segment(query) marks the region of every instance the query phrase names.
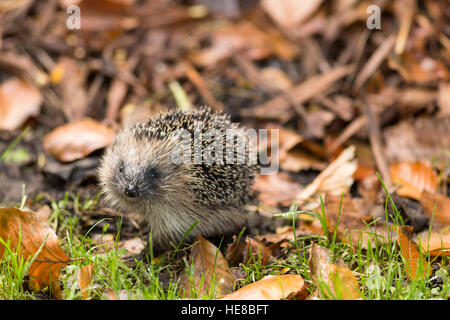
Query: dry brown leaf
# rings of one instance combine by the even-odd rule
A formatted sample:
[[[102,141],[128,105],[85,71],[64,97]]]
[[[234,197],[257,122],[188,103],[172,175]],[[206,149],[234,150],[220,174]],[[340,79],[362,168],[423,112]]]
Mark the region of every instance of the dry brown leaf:
[[[126,249],[129,253],[134,254],[138,254],[142,252],[142,251],[145,247],[145,241],[143,240],[139,237],[136,237],[131,239],[120,241],[119,242],[119,247],[122,248]]]
[[[432,83],[436,81],[446,81],[449,77],[449,71],[443,62],[430,57],[424,52],[420,50],[411,50],[402,54],[401,61],[389,60],[389,65],[394,69],[398,71],[406,82],[421,84],[423,85]]]
[[[437,223],[446,226],[450,226],[450,198],[437,194],[433,194],[425,190],[422,194],[419,200],[422,207],[426,216],[431,219],[434,213],[433,223]]]
[[[271,124],[266,126],[268,133],[266,141],[259,141],[258,147],[260,152],[266,151],[262,148],[268,147],[273,148],[278,147],[279,153],[281,157],[290,150],[299,144],[304,141],[304,138],[294,130],[286,129],[279,125]],[[278,145],[272,145],[272,137],[271,135],[273,130],[277,130],[278,134]]]
[[[314,14],[317,10],[323,1],[323,0],[300,1],[296,0],[262,0],[261,5],[265,12],[276,22],[285,28],[289,29],[294,28],[300,24]]]
[[[403,121],[394,126],[386,128],[383,133],[386,144],[385,152],[386,156],[390,162],[402,162],[406,161],[413,162],[420,161],[424,159],[433,159],[433,165],[440,170],[445,170],[448,166],[450,162],[450,158],[448,154],[445,150],[450,150],[450,116],[441,118],[427,117],[419,117],[411,121]]]
[[[227,251],[226,258],[230,263],[233,266],[239,265],[240,263],[247,264],[259,264],[263,266],[268,264],[271,258],[272,258],[271,253],[272,255],[271,249],[266,246],[260,241],[256,239],[247,236],[244,241],[236,242],[236,238]]]
[[[292,59],[296,54],[296,49],[282,38],[268,33],[248,21],[243,20],[239,22],[227,24],[216,30],[212,37],[212,45],[197,53],[190,54],[190,59],[196,64],[202,66],[210,66],[215,64],[224,59],[231,57],[235,52],[239,52],[251,59],[256,60],[267,58],[273,55],[276,55],[283,59]]]
[[[450,83],[444,83],[440,85],[438,95],[438,103],[440,110],[440,114],[443,116],[450,116]]]
[[[289,297],[292,297],[297,300],[304,300],[308,294],[308,286],[300,275],[296,275],[288,274],[289,275],[272,276],[268,276],[260,280],[245,286],[235,292],[223,297],[222,300],[278,300],[285,299]]]
[[[30,117],[36,116],[40,113],[40,108],[43,98],[39,90],[27,83],[17,78],[13,78],[4,82],[0,86],[0,130],[13,130],[17,129]]]
[[[78,276],[80,290],[82,295],[84,299],[88,299],[89,297],[89,292],[88,288],[91,284],[93,277],[94,267],[93,263],[88,265],[84,266],[79,270],[79,278]]]
[[[35,213],[42,221],[47,221],[49,218],[52,212],[52,209],[47,205],[43,205],[42,207],[38,209]]]
[[[292,83],[288,76],[281,69],[273,67],[266,67],[260,70],[260,75],[264,78],[265,82],[266,83],[270,85],[272,89],[277,90],[283,91],[288,89],[292,87]]]
[[[341,196],[327,196],[325,200],[325,204],[324,208],[327,227],[329,233],[329,237],[333,236],[336,230],[336,238],[341,241],[348,241],[356,248],[360,248],[367,249],[369,241],[373,248],[376,243],[388,243],[394,239],[393,231],[388,232],[387,226],[384,222],[380,221],[376,223],[371,222],[385,211],[381,206],[374,205],[373,202],[359,198],[353,198],[349,195],[345,195],[342,199],[342,208],[341,205]],[[317,214],[322,215],[321,208],[315,210]],[[317,219],[313,220],[320,225]],[[336,227],[339,216],[339,223]],[[322,229],[319,234],[323,234]],[[368,223],[372,223],[369,227]]]
[[[328,249],[317,245],[313,243],[310,250],[310,257],[309,264],[311,277],[318,287],[323,287],[323,293],[327,299],[334,298],[340,298],[344,300],[351,300],[362,299],[362,297],[357,279],[355,277],[349,268],[339,259],[336,263],[332,263],[331,258],[331,251]]]
[[[112,143],[115,135],[114,131],[106,126],[90,118],[87,118],[80,121],[66,124],[58,127],[44,137],[44,150],[49,153],[61,161],[68,162],[83,158],[94,151],[105,147]]]
[[[406,260],[407,264],[405,267],[405,271],[407,276],[409,280],[414,280],[418,277],[428,277],[431,273],[431,268],[428,268],[428,264],[425,257],[420,255],[416,244],[412,240],[412,236],[413,226],[398,226],[396,230],[398,236],[397,241],[401,249],[401,254]],[[420,259],[422,259],[423,264],[423,269],[422,274],[417,274],[418,267],[420,263]]]
[[[398,195],[415,199],[420,200],[422,191],[427,191],[433,193],[436,191],[438,184],[438,176],[431,166],[427,161],[413,162],[415,163],[407,162],[403,162],[392,164],[389,169],[393,183],[398,184],[401,186],[396,192]]]
[[[442,229],[432,228],[431,233],[427,230],[420,233],[417,238],[420,238],[420,242],[422,246],[423,251],[428,254],[432,257],[443,255],[450,256],[450,231],[448,228]]]
[[[436,91],[431,89],[413,87],[409,87],[397,92],[399,97],[396,98],[398,105],[398,109],[401,114],[414,114],[423,109],[429,106],[437,99],[438,95]]]
[[[303,137],[294,130],[288,130],[279,125],[271,124],[264,127],[269,130],[265,141],[258,140],[258,149],[260,154],[264,154],[271,155],[271,151],[277,148],[278,152],[278,159],[281,168],[286,171],[297,172],[301,170],[309,169],[313,168],[318,170],[322,170],[326,166],[325,162],[321,161],[308,153],[298,148],[305,140]],[[274,139],[276,144],[273,144],[272,135],[273,130],[277,130],[278,138]]]
[[[82,27],[81,30],[85,32],[98,31],[107,31],[113,34],[115,30],[117,32],[133,28],[137,26],[138,22],[136,17],[131,17],[130,12],[131,6],[133,1],[102,0],[93,1],[85,0],[81,0],[79,4],[83,17]]]
[[[372,168],[368,168],[369,173],[358,181],[358,191],[360,195],[361,193],[362,198],[372,203],[374,203],[377,201],[379,192],[381,187],[381,183],[380,180]],[[355,174],[355,181],[356,179],[356,171]]]
[[[320,139],[324,138],[325,134],[326,127],[335,119],[335,115],[331,112],[321,109],[306,113],[307,122],[309,126],[309,130],[313,137]]]
[[[297,183],[287,174],[283,172],[277,172],[276,174],[270,175],[260,175],[256,177],[255,182],[252,187],[255,190],[259,192],[258,199],[263,203],[269,206],[276,206],[278,205],[289,206],[295,198],[296,194],[302,189],[301,185]]]
[[[50,285],[54,295],[60,293],[58,278],[60,273],[60,269],[73,260],[69,258],[59,246],[58,239],[54,231],[33,212],[29,211],[24,211],[14,208],[0,208],[0,237],[5,243],[10,242],[9,248],[12,250],[18,247],[20,236],[20,247],[21,253],[24,259],[31,259],[38,251],[44,241],[45,243],[34,261],[28,270],[28,275],[31,277],[29,283],[31,288],[35,290],[41,290]],[[0,243],[0,259],[4,255],[6,248]]]
[[[306,152],[299,150],[290,150],[283,156],[280,155],[279,159],[280,163],[280,168],[286,171],[294,172],[298,172],[302,170],[313,169],[318,170],[322,170],[326,167],[326,163],[317,159]]]
[[[216,292],[218,296],[223,296],[232,292],[233,291],[234,277],[229,269],[228,264],[219,249],[206,239],[199,235],[196,240],[191,249],[190,265],[194,267],[193,275],[185,278],[183,282],[183,286],[187,297],[191,296],[192,291],[195,290],[200,296],[209,292],[212,285],[213,275]],[[202,288],[199,287],[202,282]]]
[[[328,193],[332,195],[339,195],[343,192],[345,194],[349,192],[350,188],[354,181],[353,177],[358,165],[358,160],[354,158],[355,154],[355,146],[350,146],[341,152],[341,153],[337,159],[336,159],[326,168],[304,189],[297,194],[296,198],[302,200],[308,199],[313,195],[319,193]]]

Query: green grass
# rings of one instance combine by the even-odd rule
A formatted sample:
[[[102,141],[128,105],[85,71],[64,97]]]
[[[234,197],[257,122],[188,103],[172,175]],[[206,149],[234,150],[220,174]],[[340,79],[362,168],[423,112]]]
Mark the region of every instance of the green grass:
[[[185,299],[186,295],[180,282],[176,276],[176,272],[183,268],[187,275],[192,274],[192,268],[181,248],[175,253],[156,258],[151,251],[149,261],[140,261],[131,268],[121,257],[127,252],[116,245],[108,246],[95,244],[90,238],[93,228],[83,234],[80,224],[82,213],[96,209],[98,197],[81,201],[78,197],[66,193],[62,200],[49,202],[52,212],[48,221],[59,237],[61,247],[73,259],[83,259],[71,263],[63,269],[60,279],[63,285],[63,295],[65,299],[83,299],[77,281],[80,268],[90,264],[94,265],[93,283],[89,289],[91,299],[107,299],[109,292],[114,292],[116,296],[124,295],[131,299]],[[366,250],[360,246],[355,248],[347,242],[338,240],[335,233],[328,230],[324,219],[325,215],[323,203],[321,214],[306,212],[320,219],[324,235],[314,235],[295,238],[285,250],[282,258],[273,260],[269,265],[262,265],[260,257],[237,267],[245,271],[246,276],[236,282],[236,288],[246,285],[270,275],[278,275],[286,272],[300,274],[310,286],[311,294],[316,288],[310,277],[308,263],[310,248],[313,242],[331,250],[333,259],[341,258],[356,276],[364,299],[372,300],[411,299],[448,299],[450,283],[448,258],[444,256],[427,261],[435,270],[430,278],[419,277],[411,282],[407,277],[405,261],[396,242],[377,242],[373,245],[369,242]],[[22,284],[32,260],[26,261],[21,256],[20,251],[7,249],[4,257],[0,264],[0,299],[37,299],[46,298],[45,294],[27,291]],[[296,217],[300,212],[294,203],[288,212],[279,216],[290,221],[295,229]],[[213,284],[203,296],[193,289],[190,293],[192,297],[202,299],[214,299],[216,289]],[[387,201],[392,201],[393,221],[401,225],[403,221],[390,196]],[[121,219],[115,227],[118,231],[115,238],[115,245],[120,240]],[[104,224],[103,233],[107,232],[112,225]],[[442,280],[441,285],[435,285],[436,276]],[[340,299],[339,289],[334,298]],[[321,286],[321,290],[328,289]]]

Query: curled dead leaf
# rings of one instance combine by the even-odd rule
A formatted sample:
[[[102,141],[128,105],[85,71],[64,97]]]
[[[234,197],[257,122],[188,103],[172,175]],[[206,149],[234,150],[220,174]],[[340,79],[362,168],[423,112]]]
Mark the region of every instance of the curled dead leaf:
[[[287,174],[283,172],[279,172],[273,175],[261,175],[257,176],[253,185],[253,189],[259,192],[259,200],[269,206],[276,206],[280,204],[283,205],[289,206],[295,198],[296,194],[302,189],[301,185],[297,183]]]
[[[206,294],[210,289],[213,284],[212,281],[214,281],[216,292],[219,296],[223,296],[232,292],[234,283],[234,277],[229,269],[228,264],[219,249],[206,239],[199,235],[193,245],[191,250],[190,265],[193,265],[194,270],[191,278],[191,275],[184,277],[183,285],[187,297],[191,296],[192,291],[198,292],[199,296]]]
[[[16,249],[20,242],[20,251],[24,259],[30,259],[40,250],[36,258],[29,268],[27,273],[30,277],[29,283],[31,288],[35,290],[41,290],[50,285],[55,293],[60,291],[58,279],[60,273],[60,269],[72,261],[59,246],[58,239],[54,231],[33,212],[29,211],[22,211],[15,208],[0,208],[0,237],[6,244],[9,240],[9,249],[12,250]],[[6,248],[3,244],[0,244],[0,259],[4,255]]]
[[[433,228],[430,234],[428,230],[420,233],[417,238],[420,238],[420,242],[422,245],[422,249],[428,253],[432,257],[443,255],[450,256],[450,231],[447,227],[446,229]]]
[[[308,286],[300,275],[287,274],[289,275],[272,276],[268,276],[258,281],[245,286],[235,292],[223,297],[222,300],[279,300],[293,297],[291,298],[298,300],[302,300],[306,298],[308,294]]]
[[[115,135],[114,131],[106,126],[90,118],[87,118],[80,121],[69,123],[56,128],[44,137],[44,150],[63,162],[68,162],[83,158],[94,151],[105,147],[112,143]]]
[[[271,254],[271,249],[266,246],[260,241],[256,239],[247,236],[244,241],[237,242],[236,239],[227,251],[226,257],[231,265],[237,265],[241,263],[245,264],[252,263],[256,263],[262,266],[267,265],[272,257]]]
[[[328,193],[332,195],[339,195],[343,192],[345,194],[349,192],[350,188],[354,181],[353,177],[358,165],[358,161],[355,157],[355,146],[349,146],[326,168],[305,188],[300,192],[298,193],[296,197],[301,200],[305,200],[315,194],[320,193]]]
[[[13,78],[4,82],[0,86],[0,130],[13,130],[17,129],[30,117],[36,116],[40,113],[40,108],[43,98],[39,90],[27,83],[17,78]]]
[[[441,224],[445,226],[450,226],[450,198],[438,194],[434,194],[427,191],[424,191],[421,195],[420,199],[419,199],[425,215],[430,219],[434,216],[433,220],[435,224],[436,223]]]
[[[294,28],[310,17],[319,7],[324,0],[316,0],[308,1],[304,2],[295,0],[285,0],[281,1],[277,0],[263,0],[261,3],[262,7],[271,18],[276,22],[282,26],[286,28]]]
[[[415,199],[420,200],[422,191],[427,191],[433,194],[436,190],[438,185],[438,177],[436,173],[428,162],[423,160],[416,162],[400,162],[391,165],[389,169],[391,177],[393,182],[402,186],[396,191],[398,195]]]
[[[413,280],[423,277],[428,277],[431,273],[431,268],[428,267],[428,264],[424,256],[420,254],[416,244],[412,240],[413,226],[399,226],[396,230],[398,235],[397,240],[400,247],[402,256],[404,257],[407,263],[405,267],[405,271],[408,279]],[[420,262],[422,262],[422,273],[418,273]]]
[[[313,243],[310,250],[310,257],[309,264],[311,277],[316,284],[326,299],[339,298],[345,300],[354,300],[362,298],[358,282],[350,269],[346,266],[342,260],[338,260],[335,264],[331,262],[331,251],[328,249],[317,245]]]
[[[83,266],[79,271],[79,284],[81,292],[82,295],[84,299],[88,299],[89,297],[89,292],[88,288],[90,285],[92,281],[93,277],[94,265],[92,264],[88,264],[90,265]]]
[[[242,20],[241,22],[227,24],[219,28],[212,34],[211,45],[199,52],[190,55],[190,59],[197,65],[206,66],[214,65],[221,60],[231,57],[234,53],[239,51],[243,54],[254,60],[263,59],[273,55],[277,55],[283,59],[289,59],[296,55],[296,51],[295,47],[281,37],[275,36],[264,31],[249,21]]]

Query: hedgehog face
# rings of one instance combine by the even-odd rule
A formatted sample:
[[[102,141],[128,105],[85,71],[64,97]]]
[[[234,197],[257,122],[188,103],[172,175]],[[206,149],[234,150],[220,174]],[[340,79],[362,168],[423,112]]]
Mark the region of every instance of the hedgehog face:
[[[130,198],[141,198],[148,199],[155,195],[157,195],[159,191],[160,180],[161,176],[160,169],[151,165],[147,167],[139,167],[136,171],[132,165],[126,165],[126,158],[119,161],[119,166],[116,172],[115,180],[117,181],[117,186],[118,192],[122,191],[124,195]]]
[[[117,207],[130,211],[141,211],[145,208],[174,198],[174,194],[184,189],[189,178],[185,176],[185,170],[171,161],[170,153],[172,145],[164,140],[136,136],[129,130],[125,130],[117,136],[115,142],[106,151],[99,172],[100,181],[107,200]]]

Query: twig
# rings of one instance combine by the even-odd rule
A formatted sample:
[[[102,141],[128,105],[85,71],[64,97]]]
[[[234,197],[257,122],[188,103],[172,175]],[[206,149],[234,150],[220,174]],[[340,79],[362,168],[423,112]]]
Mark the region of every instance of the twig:
[[[186,72],[186,76],[194,85],[197,89],[200,94],[203,98],[210,106],[216,110],[223,110],[223,104],[215,99],[207,87],[202,77],[192,65],[192,64],[187,61],[184,61],[183,64]]]
[[[341,145],[344,143],[362,128],[367,122],[367,117],[364,115],[362,115],[353,120],[342,132],[336,139],[332,142],[326,152],[330,155]]]
[[[365,106],[365,111],[367,119],[369,138],[373,154],[378,168],[383,178],[385,184],[388,190],[391,190],[392,186],[392,183],[389,171],[388,161],[387,160],[384,153],[383,148],[381,135],[377,117],[374,113],[372,109],[372,105],[366,101]]]

